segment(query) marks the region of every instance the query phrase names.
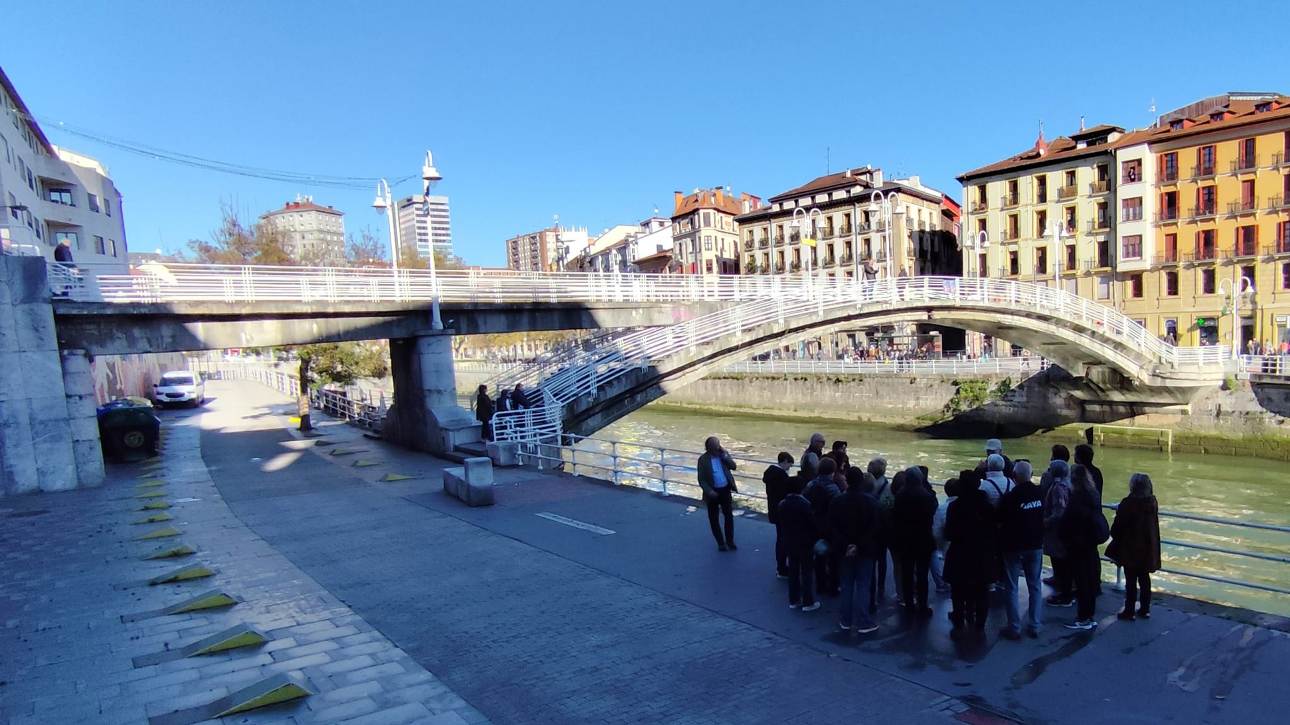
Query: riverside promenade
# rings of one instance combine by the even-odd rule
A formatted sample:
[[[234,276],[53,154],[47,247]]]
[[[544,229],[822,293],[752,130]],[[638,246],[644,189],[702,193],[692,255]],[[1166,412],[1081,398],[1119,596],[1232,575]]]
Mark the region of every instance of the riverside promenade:
[[[290,402],[253,383],[211,382],[206,411],[163,414],[169,430],[164,464],[185,472],[215,523],[201,549],[244,552],[214,562],[227,582],[264,608],[294,613],[302,586],[327,610],[337,647],[279,663],[272,651],[258,668],[298,669],[317,694],[227,722],[328,721],[321,700],[352,707],[333,716],[363,715],[379,721],[562,723],[1067,722],[1280,722],[1290,703],[1284,683],[1290,643],[1282,622],[1161,596],[1149,621],[1118,622],[1114,594],[1100,598],[1097,632],[1071,632],[1061,627],[1071,610],[1051,610],[1040,640],[998,641],[998,608],[984,640],[951,641],[942,601],[932,621],[907,623],[888,604],[875,635],[857,636],[838,631],[834,599],[812,614],[788,610],[784,583],[773,578],[773,528],[752,513],[737,520],[738,552],[717,553],[703,512],[690,502],[564,475],[522,469],[496,470],[498,505],[473,510],[441,493],[442,461],[367,439],[356,429],[324,420],[319,438],[305,439],[289,428]],[[161,632],[123,631],[106,615],[158,606],[152,589],[114,589],[124,548],[113,502],[134,489],[116,480],[102,490],[0,500],[0,586],[0,722],[137,722],[129,714],[164,717],[174,701],[190,708],[238,684],[207,666],[151,671],[153,702],[133,704],[141,688],[101,676],[83,643],[124,672],[118,660],[229,625],[199,616]],[[343,637],[366,634],[387,649],[370,671],[379,688],[367,695],[344,678],[357,653],[343,650]],[[380,715],[411,703],[421,711]],[[109,705],[114,718],[92,716]]]

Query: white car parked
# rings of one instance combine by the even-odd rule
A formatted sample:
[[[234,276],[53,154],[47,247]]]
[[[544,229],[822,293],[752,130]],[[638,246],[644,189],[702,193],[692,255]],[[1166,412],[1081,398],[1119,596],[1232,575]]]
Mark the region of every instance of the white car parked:
[[[197,407],[205,402],[204,389],[204,382],[199,374],[191,371],[173,371],[163,373],[160,382],[154,385],[152,398],[158,407],[167,405],[186,404],[192,407]]]

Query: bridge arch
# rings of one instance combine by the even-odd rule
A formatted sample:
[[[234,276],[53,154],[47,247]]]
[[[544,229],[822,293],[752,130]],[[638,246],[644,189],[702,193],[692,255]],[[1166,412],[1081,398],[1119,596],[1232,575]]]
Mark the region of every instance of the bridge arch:
[[[1024,344],[1080,377],[1094,373],[1115,392],[1117,402],[1136,401],[1159,405],[1184,402],[1200,390],[1222,381],[1224,351],[1219,348],[1191,349],[1168,346],[1113,309],[1037,285],[1001,280],[970,280],[926,277],[883,281],[875,284],[848,283],[826,286],[800,297],[755,300],[675,325],[643,331],[615,339],[608,349],[593,351],[570,361],[540,384],[545,405],[520,416],[502,416],[499,436],[521,438],[542,417],[539,427],[587,435],[675,389],[731,363],[794,342],[841,329],[906,322],[928,322],[982,332]]]

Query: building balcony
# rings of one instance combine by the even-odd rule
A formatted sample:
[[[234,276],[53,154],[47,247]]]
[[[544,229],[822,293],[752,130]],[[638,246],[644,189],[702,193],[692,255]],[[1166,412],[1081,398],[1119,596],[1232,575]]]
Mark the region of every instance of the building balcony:
[[[1290,200],[1280,196],[1274,196],[1269,199],[1266,209],[1270,212],[1277,212],[1290,209]]]
[[[1041,191],[1037,191],[1035,196],[1034,203],[1037,204],[1044,204],[1048,203],[1048,195],[1046,190]]]
[[[782,235],[778,235],[773,238],[773,243],[776,245],[781,245],[785,243],[785,239]]]
[[[1259,208],[1258,199],[1254,199],[1232,202],[1228,204],[1227,213],[1230,216],[1236,216],[1255,213]]]
[[[983,213],[988,211],[988,202],[978,200],[971,203],[970,211],[973,213]]]
[[[1110,185],[1109,180],[1100,180],[1091,182],[1090,187],[1090,195],[1098,195],[1108,193],[1110,190]]]
[[[1247,158],[1239,158],[1230,162],[1230,173],[1235,174],[1256,172],[1258,165],[1258,158],[1256,154],[1255,156]]]
[[[1190,178],[1193,180],[1215,177],[1215,165],[1198,165],[1192,167]]]
[[[824,268],[831,268],[837,265],[836,259],[829,257],[824,260],[822,267]]]
[[[1019,240],[1020,236],[1017,230],[1011,230],[1009,231],[1005,231],[1002,236],[1002,242],[1014,242]]]
[[[1270,168],[1275,169],[1290,165],[1290,155],[1288,155],[1283,151],[1273,153]]]
[[[755,249],[756,245],[753,239],[749,239],[744,241],[743,246],[744,251],[751,251]]]
[[[760,249],[767,249],[770,245],[770,241],[768,237],[762,237],[757,240],[757,247]]]
[[[1006,209],[1015,207],[1019,205],[1019,196],[1015,194],[1005,195],[1001,201],[1001,208]]]
[[[840,264],[845,265],[850,265],[854,263],[854,256],[848,252],[843,254],[840,258]]]
[[[835,234],[835,229],[826,227],[818,238],[823,239],[830,239],[834,238]]]
[[[1110,227],[1110,219],[1107,218],[1090,220],[1087,225],[1087,233],[1103,233],[1109,231]]]
[[[802,267],[801,261],[793,261],[790,266],[791,272],[797,272],[801,271]]]
[[[1201,207],[1190,207],[1187,217],[1190,220],[1196,220],[1215,217],[1216,215],[1216,209],[1212,206],[1205,206]]]
[[[1167,251],[1163,254],[1157,255],[1153,258],[1153,266],[1157,267],[1176,266],[1179,262],[1179,255],[1176,250],[1173,251]]]
[[[1222,255],[1225,260],[1236,260],[1249,258],[1253,258],[1257,256],[1257,248],[1255,244],[1247,242],[1238,242],[1233,249],[1223,251]]]
[[[843,225],[838,228],[837,232],[837,236],[841,237],[850,235],[852,232],[852,227],[849,225]]]
[[[1075,198],[1077,195],[1077,186],[1072,184],[1073,185],[1063,186],[1058,188],[1058,200],[1064,200]]]
[[[1157,180],[1157,183],[1162,184],[1176,184],[1179,179],[1178,169],[1167,167],[1161,170],[1161,173]]]
[[[777,262],[774,266],[774,273],[783,273],[785,270],[785,266],[783,262]]]
[[[1143,212],[1140,206],[1137,208],[1130,208],[1122,209],[1122,222],[1138,222],[1143,220]]]
[[[800,241],[801,237],[800,232],[794,232],[790,233],[789,238],[789,242],[794,243]]]
[[[1154,220],[1156,224],[1173,223],[1177,221],[1179,217],[1178,208],[1167,208],[1155,213]]]
[[[1217,259],[1217,250],[1214,248],[1202,248],[1192,252],[1187,253],[1184,257],[1184,261],[1191,263],[1197,263],[1212,262]]]

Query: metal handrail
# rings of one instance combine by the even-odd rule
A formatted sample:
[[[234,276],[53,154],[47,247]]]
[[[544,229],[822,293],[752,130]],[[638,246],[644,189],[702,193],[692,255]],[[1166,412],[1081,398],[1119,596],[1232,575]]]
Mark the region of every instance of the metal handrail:
[[[864,360],[781,360],[747,361],[728,365],[722,371],[727,373],[762,374],[790,373],[797,374],[918,374],[1003,373],[1007,372],[1024,373],[1038,372],[1048,368],[1050,364],[1045,358],[1034,356],[1012,357],[915,359]]]

